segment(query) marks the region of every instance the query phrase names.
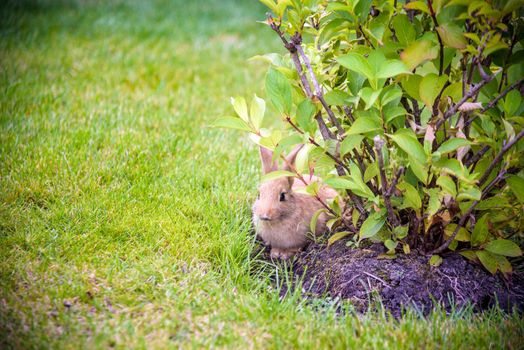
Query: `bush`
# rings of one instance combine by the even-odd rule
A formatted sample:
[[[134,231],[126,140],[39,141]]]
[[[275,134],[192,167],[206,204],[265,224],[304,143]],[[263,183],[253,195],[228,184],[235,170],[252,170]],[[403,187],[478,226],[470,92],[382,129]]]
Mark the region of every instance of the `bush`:
[[[237,116],[220,118],[215,125],[248,131],[253,142],[275,150],[275,156],[280,157],[284,149],[299,143],[306,144],[299,153],[293,172],[298,173],[313,171],[326,183],[339,191],[340,198],[327,204],[333,219],[328,223],[334,233],[329,243],[351,234],[355,245],[364,239],[381,240],[389,250],[385,257],[395,257],[395,253],[415,251],[432,256],[429,263],[438,265],[445,250],[455,250],[467,258],[478,261],[493,274],[498,270],[508,275],[512,269],[507,257],[521,256],[521,248],[508,237],[519,237],[523,230],[524,177],[522,156],[524,129],[522,89],[524,23],[519,1],[489,1],[449,0],[405,1],[352,0],[342,1],[304,0],[261,0],[271,11],[265,22],[279,37],[287,51],[284,55],[270,54],[256,58],[270,62],[265,84],[267,100],[273,108],[271,115],[280,117],[284,126],[270,130],[262,127],[266,101],[255,96],[249,107],[242,96],[231,100]],[[290,176],[284,172],[276,172],[267,176]],[[313,194],[317,187],[314,182],[307,190]]]

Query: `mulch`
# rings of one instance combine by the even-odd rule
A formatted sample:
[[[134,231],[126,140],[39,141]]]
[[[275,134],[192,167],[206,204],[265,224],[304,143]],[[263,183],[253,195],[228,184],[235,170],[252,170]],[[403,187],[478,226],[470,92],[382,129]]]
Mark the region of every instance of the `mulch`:
[[[385,309],[389,310],[393,316],[398,317],[404,308],[414,308],[426,315],[438,304],[447,311],[468,305],[480,312],[496,305],[509,312],[515,308],[521,313],[524,309],[524,273],[514,272],[509,280],[504,279],[500,274],[492,275],[480,266],[474,265],[458,254],[445,256],[441,265],[437,267],[429,266],[428,257],[413,253],[408,255],[401,254],[395,259],[378,259],[379,255],[386,251],[382,244],[371,244],[367,247],[356,249],[348,248],[342,239],[328,248],[325,244],[312,243],[304,250],[294,257],[290,268],[295,280],[294,285],[282,288],[282,294],[287,293],[289,288],[294,288],[297,280],[301,280],[302,295],[306,298],[321,298],[325,297],[338,298],[350,301],[359,311],[366,311],[371,304],[379,300]]]

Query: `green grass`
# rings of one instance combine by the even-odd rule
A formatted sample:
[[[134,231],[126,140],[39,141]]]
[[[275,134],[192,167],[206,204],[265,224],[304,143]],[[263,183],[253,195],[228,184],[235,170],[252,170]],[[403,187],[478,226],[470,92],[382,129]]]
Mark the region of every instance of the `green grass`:
[[[206,128],[216,117],[230,113],[229,96],[262,92],[265,65],[246,61],[253,55],[280,50],[278,39],[257,21],[263,18],[265,10],[254,1],[65,1],[28,0],[0,6],[0,275],[0,348],[197,348],[206,347],[249,348],[413,348],[518,348],[524,342],[524,322],[519,314],[506,315],[496,310],[480,315],[467,310],[447,315],[440,310],[425,319],[412,312],[397,321],[378,311],[358,316],[347,306],[327,299],[306,303],[296,294],[281,300],[272,279],[286,275],[274,265],[252,258],[253,238],[250,229],[250,204],[255,199],[259,170],[257,152],[243,134]]]

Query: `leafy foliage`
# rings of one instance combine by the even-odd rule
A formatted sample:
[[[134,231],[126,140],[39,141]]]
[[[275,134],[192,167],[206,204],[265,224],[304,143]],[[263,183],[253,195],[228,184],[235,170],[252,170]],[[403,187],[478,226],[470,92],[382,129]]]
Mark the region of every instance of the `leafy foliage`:
[[[271,62],[265,83],[267,100],[272,108],[271,115],[280,117],[285,127],[271,130],[264,128],[261,115],[248,115],[245,103],[235,99],[233,104],[239,117],[235,124],[230,118],[218,120],[217,125],[250,130],[252,141],[275,150],[276,158],[286,148],[299,143],[308,144],[300,151],[296,172],[312,171],[326,183],[339,191],[340,197],[335,203],[345,202],[344,210],[332,210],[332,227],[345,234],[334,234],[329,243],[352,232],[356,240],[368,239],[383,241],[392,257],[401,249],[405,254],[413,250],[432,255],[431,265],[441,264],[439,255],[449,248],[483,264],[491,272],[511,273],[511,266],[506,258],[522,255],[521,250],[509,237],[521,238],[523,222],[523,200],[524,176],[522,155],[524,130],[522,87],[524,26],[520,1],[489,1],[436,0],[418,1],[338,0],[263,0],[272,12],[265,23],[277,34],[287,50],[285,55],[266,55]],[[314,194],[314,184],[306,190]]]

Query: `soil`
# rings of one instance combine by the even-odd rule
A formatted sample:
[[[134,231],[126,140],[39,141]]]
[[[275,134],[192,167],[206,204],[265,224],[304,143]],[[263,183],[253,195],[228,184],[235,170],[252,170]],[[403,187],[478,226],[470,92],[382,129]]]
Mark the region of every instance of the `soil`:
[[[372,302],[379,295],[382,304],[394,316],[398,318],[406,307],[412,307],[427,315],[437,303],[448,312],[453,308],[460,308],[470,304],[476,310],[485,310],[497,304],[503,309],[508,311],[515,308],[521,313],[524,309],[524,273],[514,272],[509,281],[504,280],[500,274],[493,276],[481,267],[471,263],[458,254],[446,256],[439,267],[429,266],[428,257],[415,254],[400,255],[395,259],[377,259],[379,255],[385,252],[383,245],[373,244],[365,248],[355,249],[348,248],[342,239],[328,248],[323,244],[312,243],[303,251],[296,255],[291,268],[295,277],[302,278],[302,289],[306,298],[330,297],[348,300],[359,310],[366,311]]]

